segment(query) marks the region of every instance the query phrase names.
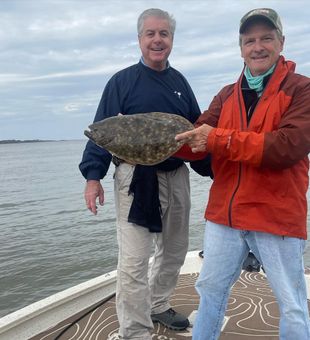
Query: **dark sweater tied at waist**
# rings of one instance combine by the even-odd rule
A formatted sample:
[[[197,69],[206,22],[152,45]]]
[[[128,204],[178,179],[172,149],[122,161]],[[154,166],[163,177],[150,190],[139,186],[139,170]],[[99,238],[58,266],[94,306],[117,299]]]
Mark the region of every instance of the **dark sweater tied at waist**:
[[[136,165],[134,171],[128,194],[133,196],[133,200],[128,217],[128,222],[136,224],[143,227],[148,228],[150,232],[162,232],[161,207],[159,196],[159,186],[157,174],[158,170],[166,172],[176,170],[185,163],[182,160],[174,158],[170,158],[165,161],[157,165],[153,166]]]

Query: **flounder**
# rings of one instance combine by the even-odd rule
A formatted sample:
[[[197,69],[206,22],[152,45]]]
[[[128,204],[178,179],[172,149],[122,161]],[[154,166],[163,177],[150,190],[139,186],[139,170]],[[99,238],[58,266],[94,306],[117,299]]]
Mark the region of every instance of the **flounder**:
[[[154,165],[159,163],[165,160],[175,153],[184,143],[175,140],[175,135],[190,130],[194,128],[193,124],[183,117],[175,114],[159,112],[151,112],[149,113],[142,113],[130,115],[120,115],[108,118],[89,125],[89,131],[85,129],[84,134],[97,145],[107,150],[112,154],[125,161],[131,164]]]

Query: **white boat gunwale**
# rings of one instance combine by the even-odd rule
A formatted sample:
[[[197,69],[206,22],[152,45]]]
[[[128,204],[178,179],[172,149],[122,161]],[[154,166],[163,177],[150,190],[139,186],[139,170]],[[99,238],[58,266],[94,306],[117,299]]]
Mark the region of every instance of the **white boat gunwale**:
[[[62,321],[106,299],[115,293],[116,283],[116,270],[110,272],[89,280],[43,299],[18,310],[5,316],[0,319],[0,340],[13,340],[28,339],[56,325]],[[185,262],[181,270],[181,274],[199,272],[202,264],[202,259],[198,257],[198,251],[192,251],[187,254]]]
[[[73,316],[88,309],[114,295],[116,286],[116,277],[117,271],[115,270],[82,283],[50,296],[5,316],[0,319],[0,340],[13,340],[28,339],[37,335]],[[199,273],[202,265],[202,260],[198,255],[198,251],[189,251],[180,274],[184,274]],[[307,297],[310,298],[310,275],[307,271],[305,275],[307,286]]]

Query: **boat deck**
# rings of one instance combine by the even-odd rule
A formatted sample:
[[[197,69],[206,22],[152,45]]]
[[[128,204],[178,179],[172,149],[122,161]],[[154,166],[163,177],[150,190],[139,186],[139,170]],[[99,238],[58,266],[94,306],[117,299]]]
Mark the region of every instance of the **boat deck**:
[[[237,340],[278,339],[278,334],[279,314],[278,307],[273,294],[264,275],[260,273],[243,271],[239,279],[235,284],[232,290],[221,334],[220,340]],[[118,339],[117,332],[119,327],[116,314],[115,305],[115,297],[112,298],[78,314],[48,330],[30,339],[33,340],[79,340],[83,339],[88,340],[114,340]],[[178,311],[188,316],[191,322],[194,319],[198,304],[199,298],[195,290],[194,285],[199,273],[188,274],[180,275],[178,284],[174,294],[171,300],[171,305]],[[191,327],[184,331],[180,332],[170,330],[156,323],[154,326],[153,340],[182,340],[191,339]]]

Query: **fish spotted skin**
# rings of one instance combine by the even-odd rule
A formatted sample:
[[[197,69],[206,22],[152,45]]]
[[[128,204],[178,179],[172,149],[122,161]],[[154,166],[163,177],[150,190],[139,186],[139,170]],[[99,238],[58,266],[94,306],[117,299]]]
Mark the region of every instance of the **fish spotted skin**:
[[[193,124],[183,117],[175,114],[159,112],[151,112],[149,113],[141,113],[130,115],[120,115],[104,119],[104,120],[89,125],[89,131],[85,129],[84,134],[97,145],[107,150],[112,154],[131,164],[154,165],[159,163],[165,160],[175,153],[184,143],[175,141],[176,134],[191,130],[194,128]]]

